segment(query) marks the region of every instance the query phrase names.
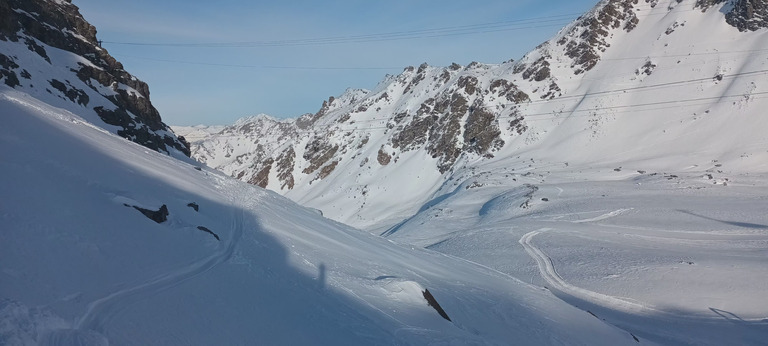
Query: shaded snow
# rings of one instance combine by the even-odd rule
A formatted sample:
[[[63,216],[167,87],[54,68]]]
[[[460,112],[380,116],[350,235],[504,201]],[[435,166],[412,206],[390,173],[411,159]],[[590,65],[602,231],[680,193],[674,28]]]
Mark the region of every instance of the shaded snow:
[[[509,344],[634,344],[629,334],[561,301],[548,291],[487,268],[438,253],[400,245],[330,221],[278,195],[145,149],[92,126],[76,115],[3,87],[0,102],[5,124],[0,130],[0,193],[13,203],[3,203],[0,218],[4,237],[0,247],[0,340],[13,344],[277,344]],[[169,221],[158,225],[124,203],[155,208],[164,203],[170,211]],[[421,290],[428,288],[454,322],[445,321],[421,298]],[[221,242],[195,227],[204,226],[219,234]],[[187,206],[191,201],[199,205],[199,212]]]

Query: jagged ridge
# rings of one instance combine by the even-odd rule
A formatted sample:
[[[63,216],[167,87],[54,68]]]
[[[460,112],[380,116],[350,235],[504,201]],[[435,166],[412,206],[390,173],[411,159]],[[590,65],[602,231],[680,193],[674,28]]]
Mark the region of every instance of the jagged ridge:
[[[717,59],[723,39],[711,41],[700,32],[703,25],[734,42],[745,34],[733,29],[726,18],[740,7],[718,2],[703,9],[701,1],[605,0],[518,61],[493,65],[472,63],[467,66],[432,67],[426,64],[407,68],[399,75],[388,77],[371,91],[353,90],[324,102],[320,111],[293,120],[279,121],[261,116],[246,135],[235,126],[195,144],[195,156],[236,177],[278,191],[302,203],[325,210],[338,206],[326,215],[364,227],[366,211],[379,202],[379,209],[394,214],[402,206],[391,204],[391,200],[424,200],[459,172],[489,162],[519,157],[538,145],[558,148],[547,156],[563,157],[564,162],[577,162],[578,158],[568,158],[569,149],[589,147],[591,155],[578,155],[597,159],[624,146],[602,138],[615,137],[623,141],[622,134],[611,132],[626,105],[674,101],[666,91],[652,94],[648,82],[691,88],[675,97],[711,96],[712,102],[693,112],[710,112],[722,102],[721,96],[753,92],[760,83],[745,84],[732,78],[721,84],[724,75],[745,70],[747,60]],[[645,137],[659,125],[649,122],[633,125],[626,137]],[[423,181],[420,185],[388,183],[392,176]],[[658,112],[642,113],[644,118],[655,119]],[[686,78],[701,80],[700,85],[685,82]],[[384,194],[390,199],[386,207],[380,204]],[[745,107],[746,101],[737,101],[731,107]],[[683,112],[678,123],[689,126]],[[757,36],[750,36],[750,45],[758,45]],[[734,47],[735,51],[749,51],[750,47]],[[666,74],[662,70],[686,71]],[[690,11],[696,6],[704,11]],[[712,27],[720,20],[723,26]]]

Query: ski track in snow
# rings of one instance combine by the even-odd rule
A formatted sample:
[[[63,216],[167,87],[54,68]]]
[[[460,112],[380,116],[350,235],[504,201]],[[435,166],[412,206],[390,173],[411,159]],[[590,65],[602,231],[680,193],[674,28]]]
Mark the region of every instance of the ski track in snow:
[[[543,228],[535,231],[529,232],[522,236],[519,242],[530,256],[535,260],[543,278],[554,288],[562,293],[580,298],[594,303],[599,305],[606,306],[636,314],[647,314],[651,312],[656,313],[658,312],[641,304],[631,302],[574,286],[566,282],[556,271],[553,260],[542,251],[532,244],[531,241],[535,236],[543,232],[553,230],[548,228]]]
[[[616,297],[592,291],[579,287],[570,284],[562,278],[555,268],[553,260],[544,252],[532,244],[532,239],[537,235],[554,229],[551,228],[541,228],[541,229],[529,232],[523,235],[519,241],[525,250],[535,261],[543,278],[552,287],[548,287],[551,291],[556,292],[592,303],[592,304],[613,310],[637,316],[651,317],[657,319],[661,318],[670,321],[698,321],[715,320],[715,318],[700,316],[694,316],[669,312],[655,309],[639,302],[632,302]],[[766,318],[740,319],[740,321],[747,322],[757,322],[762,323],[766,321]]]
[[[589,222],[600,221],[608,219],[623,214],[632,210],[634,209],[632,208],[628,208],[624,209],[619,209],[599,216],[591,218],[579,220],[572,221],[570,222],[577,223],[584,223]]]
[[[121,290],[90,303],[84,315],[77,322],[73,328],[82,331],[92,330],[102,333],[106,325],[121,311],[135,301],[155,294],[178,285],[207,272],[218,265],[230,259],[243,233],[243,222],[244,212],[241,210],[232,214],[231,231],[232,237],[226,245],[220,245],[218,251],[212,255],[192,263],[187,266],[160,276],[143,284]]]

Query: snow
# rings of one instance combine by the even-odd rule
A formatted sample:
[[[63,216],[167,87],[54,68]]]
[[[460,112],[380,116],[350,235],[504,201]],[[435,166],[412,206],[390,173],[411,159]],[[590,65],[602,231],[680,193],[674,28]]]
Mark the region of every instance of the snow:
[[[693,173],[663,174],[654,172],[626,174],[609,169],[578,172],[569,167],[548,167],[545,171],[531,170],[532,174],[485,170],[387,233],[386,237],[400,243],[408,243],[464,258],[547,288],[566,301],[639,336],[663,344],[759,344],[768,337],[768,305],[762,296],[768,284],[765,262],[768,251],[768,217],[764,214],[767,176],[763,173],[729,173],[727,187]],[[538,188],[524,188],[512,179]]]
[[[15,60],[21,67],[17,74],[23,69],[30,73],[29,79],[19,77],[21,84],[17,89],[25,92],[51,105],[62,108],[80,115],[91,123],[96,124],[115,133],[121,128],[104,123],[92,108],[101,106],[112,111],[117,107],[104,97],[117,94],[113,90],[91,79],[90,86],[81,81],[70,69],[78,70],[81,64],[99,69],[86,59],[73,53],[48,46],[30,37],[43,47],[51,61],[50,63],[38,54],[32,52],[24,45],[22,41],[16,42],[0,40],[0,51]],[[70,100],[58,90],[49,85],[52,80],[57,80],[63,83],[69,89],[75,89],[83,92],[89,97],[86,106]],[[91,86],[95,87],[99,91],[93,90]]]
[[[4,122],[0,132],[0,194],[13,203],[0,203],[0,344],[510,344],[631,344],[762,345],[768,338],[768,215],[768,167],[766,101],[765,31],[742,33],[725,23],[719,7],[703,13],[689,0],[637,3],[638,28],[613,32],[596,68],[578,76],[557,40],[572,34],[569,27],[520,61],[529,63],[547,55],[562,95],[546,101],[546,84],[523,80],[510,63],[451,69],[423,66],[423,82],[411,85],[417,68],[389,77],[372,91],[349,89],[329,106],[316,128],[284,133],[299,120],[278,121],[262,114],[226,127],[174,127],[174,131],[197,143],[196,155],[210,167],[161,155],[109,134],[82,108],[24,86],[19,93],[0,85],[0,105]],[[510,107],[507,100],[490,97],[482,101],[497,112],[506,145],[491,158],[463,154],[445,175],[436,170],[437,161],[423,149],[392,148],[387,127],[389,116],[415,110],[429,98],[447,91],[462,76],[478,77],[478,91],[500,77],[516,83],[533,101]],[[285,196],[236,181],[228,176],[251,169],[261,153],[280,153],[292,144],[296,151],[295,190],[283,189],[273,169],[268,187]],[[336,169],[324,179],[300,172],[310,164],[303,155],[317,137],[339,146]],[[165,204],[170,211],[169,220],[159,225],[129,206],[155,210]],[[428,288],[453,321],[449,323],[428,306],[421,292]],[[520,136],[503,124],[515,117],[516,107],[530,129]],[[394,155],[387,166],[376,162],[379,149]],[[41,58],[38,65],[42,76],[55,75]],[[66,65],[71,56],[53,54],[52,62]],[[3,51],[27,48],[0,41]],[[219,241],[198,226],[215,231]],[[448,70],[448,83],[437,82]]]
[[[514,83],[531,97],[531,101],[513,105],[504,97],[483,94],[482,101],[488,109],[495,110],[505,144],[492,161],[505,161],[514,166],[517,157],[535,158],[539,162],[576,167],[640,165],[637,169],[679,170],[678,161],[700,167],[713,160],[763,171],[767,157],[760,148],[768,142],[764,129],[768,124],[762,110],[766,108],[766,86],[763,81],[768,64],[764,58],[767,35],[763,32],[740,32],[726,23],[718,5],[703,13],[694,7],[694,1],[663,1],[653,6],[644,2],[636,3],[634,11],[640,21],[630,33],[620,28],[611,31],[597,67],[577,75],[560,39],[578,40],[577,21],[516,63],[494,65],[478,64],[454,69],[426,66],[408,68],[399,76],[389,76],[372,91],[355,94],[352,89],[339,98],[314,128],[300,130],[294,135],[281,133],[276,125],[253,121],[253,131],[243,135],[232,129],[209,136],[199,135],[192,155],[210,166],[247,180],[263,167],[251,164],[278,155],[291,145],[296,149],[295,188],[288,190],[272,169],[267,187],[304,205],[322,210],[330,218],[362,228],[378,231],[416,213],[423,204],[434,198],[436,189],[455,177],[454,173],[423,172],[424,166],[435,167],[435,162],[421,145],[414,154],[403,148],[392,148],[392,137],[399,125],[392,118],[405,113],[404,123],[409,122],[427,100],[451,91],[460,77],[478,78],[478,90],[486,90],[493,81],[501,79]],[[302,170],[310,165],[303,159],[304,150],[313,138],[327,138],[326,143],[343,147],[327,162],[338,161],[336,168],[327,178],[317,179],[317,174],[303,174]],[[544,56],[551,65],[552,77],[541,82],[526,80],[513,70],[520,64],[529,64]],[[376,161],[379,148],[393,154],[397,168],[379,165]],[[488,159],[465,153],[453,167],[471,166]],[[521,136],[507,124],[519,116],[527,129]],[[545,99],[551,82],[556,82],[562,90],[559,97]],[[371,198],[361,193],[365,191],[387,191],[387,196]],[[403,158],[425,161],[412,175],[414,167]],[[644,74],[647,61],[656,66]],[[424,77],[418,83],[414,81],[420,70]]]
[[[0,130],[0,193],[8,198],[0,213],[3,237],[0,249],[0,337],[4,344],[291,344],[507,344],[511,341],[529,344],[634,344],[631,335],[561,301],[547,290],[521,282],[503,273],[454,257],[394,243],[326,219],[272,192],[239,182],[210,169],[195,166],[149,150],[93,126],[79,116],[23,93],[3,87],[0,102],[5,124]],[[125,204],[152,208],[167,205],[170,219],[159,225]],[[422,289],[429,289],[454,322],[445,321],[421,297]],[[219,235],[221,242],[195,227],[203,225]],[[186,205],[195,202],[199,212]]]
[[[600,320],[630,332],[644,343],[713,345],[736,344],[762,345],[768,338],[768,265],[768,217],[765,212],[768,181],[768,125],[765,76],[768,69],[766,31],[742,32],[724,22],[723,3],[703,12],[691,1],[638,2],[638,25],[633,31],[612,30],[595,69],[575,75],[572,61],[557,41],[572,38],[575,23],[520,61],[527,64],[546,56],[562,95],[543,101],[550,79],[536,84],[513,72],[515,64],[477,65],[450,72],[449,83],[435,83],[445,69],[425,66],[423,82],[411,87],[416,68],[388,78],[367,95],[365,111],[352,113],[342,132],[324,126],[321,132],[341,144],[344,139],[367,137],[368,145],[336,155],[341,162],[329,177],[307,184],[313,177],[297,176],[297,187],[289,192],[271,184],[272,189],[335,220],[356,226],[395,242],[428,249],[469,261],[551,291],[555,296]],[[385,127],[394,115],[405,112],[412,115],[427,98],[441,94],[461,76],[477,76],[482,91],[497,77],[512,81],[532,97],[530,102],[513,105],[502,99],[484,98],[497,115],[506,145],[490,159],[464,154],[446,174],[436,172],[436,162],[421,148],[411,151],[392,150]],[[503,125],[515,116],[515,107],[529,128],[522,136]],[[375,161],[380,147],[399,160],[384,167]],[[330,124],[344,115],[347,110],[329,113],[324,124]],[[213,153],[219,143],[204,140],[202,146]],[[232,148],[246,141],[236,136],[226,140]],[[241,171],[225,165],[221,167],[227,174]],[[392,100],[378,100],[386,92]],[[398,98],[408,86],[412,91]]]

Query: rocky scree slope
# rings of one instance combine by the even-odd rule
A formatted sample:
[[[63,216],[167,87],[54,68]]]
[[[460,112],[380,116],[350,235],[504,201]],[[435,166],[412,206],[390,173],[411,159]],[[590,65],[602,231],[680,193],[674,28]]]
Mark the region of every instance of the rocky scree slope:
[[[101,47],[96,36],[96,29],[83,18],[78,9],[70,0],[5,0],[0,3],[0,59],[0,82],[6,86],[25,92],[34,97],[46,100],[53,105],[82,115],[89,121],[123,137],[157,151],[189,156],[189,144],[182,138],[176,136],[162,120],[159,114],[150,101],[148,85],[124,70],[122,65]]]
[[[596,162],[614,154],[622,160],[634,159],[625,153],[638,149],[636,141],[649,141],[649,133],[667,133],[665,127],[679,120],[679,137],[704,123],[693,121],[705,114],[722,114],[722,118],[708,122],[720,130],[728,126],[739,132],[727,115],[738,109],[739,113],[754,114],[759,106],[750,103],[757,99],[749,95],[760,92],[759,76],[764,64],[743,53],[764,46],[763,4],[751,1],[605,0],[521,59],[494,65],[475,63],[465,66],[433,67],[426,64],[406,68],[400,75],[388,76],[374,90],[349,90],[324,102],[319,112],[282,122],[263,115],[244,119],[193,143],[193,157],[238,178],[279,192],[303,204],[322,209],[330,217],[365,228],[386,215],[408,215],[432,197],[458,170],[490,162],[533,155],[537,148],[547,159],[567,164]],[[665,117],[670,112],[653,110],[649,106],[674,105],[680,119]],[[652,153],[665,156],[688,145],[667,146]],[[689,141],[695,147],[701,147],[697,137]],[[638,152],[634,160],[646,153]]]

